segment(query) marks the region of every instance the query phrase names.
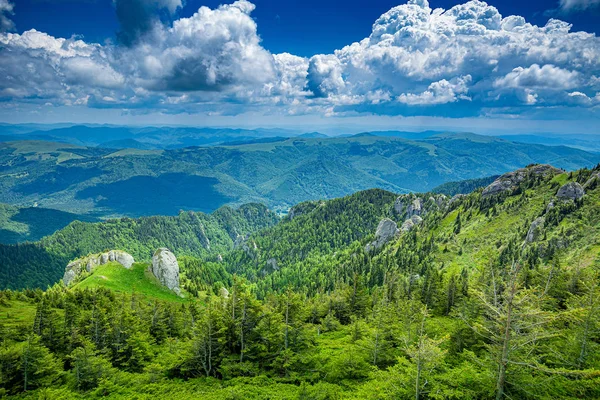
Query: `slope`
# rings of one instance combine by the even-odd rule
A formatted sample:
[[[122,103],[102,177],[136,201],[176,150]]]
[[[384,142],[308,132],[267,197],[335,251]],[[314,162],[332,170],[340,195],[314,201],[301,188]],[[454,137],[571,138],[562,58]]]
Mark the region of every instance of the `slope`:
[[[333,198],[376,187],[396,192],[427,191],[446,182],[496,175],[533,163],[549,163],[568,170],[595,165],[600,159],[600,155],[569,148],[514,143],[494,138],[468,134],[435,134],[415,141],[396,137],[380,137],[368,134],[341,138],[300,138],[215,147],[196,147],[168,150],[114,150],[98,148],[68,147],[63,144],[47,145],[49,149],[37,151],[25,141],[0,144],[0,166],[3,170],[0,180],[0,201],[11,204],[26,205],[36,202],[41,206],[80,214],[92,212],[104,217],[154,215],[158,214],[175,215],[180,209],[209,212],[225,204],[237,205],[249,202],[262,202],[275,209],[285,209],[302,201]],[[30,153],[24,153],[29,145]]]
[[[149,260],[153,251],[160,247],[168,247],[178,255],[215,256],[232,248],[237,235],[244,235],[274,224],[278,218],[264,206],[257,204],[248,204],[235,209],[223,207],[209,215],[201,213],[184,212],[175,217],[163,217],[159,216],[136,219],[124,218],[95,223],[75,222],[38,242],[12,245],[0,245],[0,288],[44,287],[56,283],[62,276],[67,262],[78,257],[111,249],[120,249],[132,254],[136,261]]]

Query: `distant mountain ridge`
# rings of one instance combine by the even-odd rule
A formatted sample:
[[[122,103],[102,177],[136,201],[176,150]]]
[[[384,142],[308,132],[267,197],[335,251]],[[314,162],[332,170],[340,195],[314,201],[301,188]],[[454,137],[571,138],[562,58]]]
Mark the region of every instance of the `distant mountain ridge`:
[[[233,145],[160,150],[126,149],[117,150],[98,147],[86,147],[61,143],[21,141],[0,143],[0,202],[21,205],[31,205],[36,201],[40,206],[81,214],[93,212],[102,217],[156,215],[176,215],[181,209],[209,212],[225,204],[237,205],[250,202],[261,202],[275,209],[284,210],[302,201],[340,197],[363,189],[378,188],[397,193],[426,192],[443,183],[496,175],[534,163],[548,163],[567,170],[593,166],[600,162],[600,155],[571,148],[515,143],[493,137],[464,133],[436,133],[421,140],[366,134],[351,137],[283,138],[277,136],[238,142]]]

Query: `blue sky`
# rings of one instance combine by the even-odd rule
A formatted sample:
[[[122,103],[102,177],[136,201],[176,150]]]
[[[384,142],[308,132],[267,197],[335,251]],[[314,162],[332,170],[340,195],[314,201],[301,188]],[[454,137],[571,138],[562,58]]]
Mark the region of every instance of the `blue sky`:
[[[263,47],[274,53],[286,52],[307,57],[321,53],[330,53],[352,42],[361,40],[370,34],[372,24],[382,14],[403,2],[396,0],[352,1],[332,0],[255,0],[256,10],[251,14],[258,24],[258,33],[263,40]],[[112,0],[19,0],[15,5],[14,21],[19,32],[34,28],[58,37],[68,37],[81,34],[87,41],[100,42],[115,37],[119,25]],[[521,15],[533,24],[544,25],[553,14],[548,10],[558,9],[560,2],[549,0],[504,0],[491,3],[504,15]],[[600,33],[600,8],[582,11],[556,14],[562,19],[574,25],[572,30]],[[200,6],[216,7],[224,2],[219,0],[188,0],[176,15],[189,18]],[[434,8],[440,7],[447,9],[462,2],[454,0],[432,0],[429,5]]]
[[[600,0],[514,1],[469,2],[444,0],[352,1],[326,0],[284,1],[264,0],[228,2],[209,0],[0,0],[0,73],[8,78],[0,83],[0,121],[158,123],[316,126],[324,125],[426,128],[443,127],[470,130],[520,129],[530,131],[597,132],[600,119]]]

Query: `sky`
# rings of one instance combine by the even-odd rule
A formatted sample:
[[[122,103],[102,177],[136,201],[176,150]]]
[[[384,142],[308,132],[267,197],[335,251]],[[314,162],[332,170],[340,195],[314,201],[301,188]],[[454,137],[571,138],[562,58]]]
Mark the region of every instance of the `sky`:
[[[228,2],[209,0],[0,0],[0,77],[0,119],[4,122],[70,122],[252,126],[389,128],[418,130],[431,128],[480,131],[600,133],[600,0],[536,0],[524,1],[396,0],[349,1],[331,0],[264,0]]]

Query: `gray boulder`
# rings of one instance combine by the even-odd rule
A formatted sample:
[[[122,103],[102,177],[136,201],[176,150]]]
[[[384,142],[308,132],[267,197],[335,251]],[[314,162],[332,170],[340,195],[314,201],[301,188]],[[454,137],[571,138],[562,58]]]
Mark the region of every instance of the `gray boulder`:
[[[448,207],[451,207],[465,197],[467,196],[464,194],[456,194],[450,199],[448,203]]]
[[[545,222],[545,218],[543,217],[538,217],[531,224],[526,237],[526,242],[530,243],[539,240],[543,231],[544,224]]]
[[[179,286],[179,266],[176,257],[171,251],[166,248],[158,248],[155,252],[152,258],[151,270],[154,275],[159,281],[163,285],[180,296],[181,292]]]
[[[407,218],[411,218],[413,216],[418,215],[418,216],[422,215],[424,211],[423,206],[423,200],[420,198],[416,198],[408,205],[407,210]]]
[[[408,219],[402,224],[402,225],[400,229],[402,232],[407,232],[411,230],[416,226],[421,224],[423,220],[420,216],[416,215],[415,215]]]
[[[556,195],[557,199],[565,201],[572,200],[574,201],[583,198],[585,193],[583,187],[579,183],[575,182],[568,182],[559,189]]]
[[[374,241],[370,243],[366,246],[366,251],[376,250],[381,247],[395,237],[399,232],[396,222],[395,222],[388,218],[384,218],[378,225]]]
[[[529,176],[542,176],[547,177],[556,175],[562,173],[561,170],[546,164],[540,164],[516,170],[505,174],[496,179],[493,183],[487,186],[482,193],[482,197],[487,197],[499,194],[505,191],[514,189]]]
[[[130,254],[120,250],[112,250],[104,253],[93,254],[74,260],[67,265],[63,278],[63,284],[66,286],[70,285],[77,276],[81,274],[84,270],[87,272],[92,272],[97,267],[112,262],[117,262],[129,270],[135,261],[133,257]]]
[[[402,215],[405,209],[406,196],[399,196],[395,201],[394,205],[394,209],[395,211],[398,215]]]

